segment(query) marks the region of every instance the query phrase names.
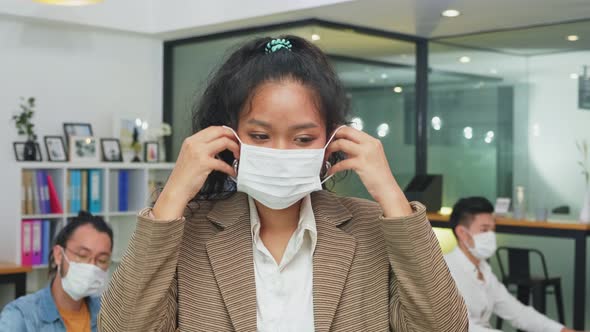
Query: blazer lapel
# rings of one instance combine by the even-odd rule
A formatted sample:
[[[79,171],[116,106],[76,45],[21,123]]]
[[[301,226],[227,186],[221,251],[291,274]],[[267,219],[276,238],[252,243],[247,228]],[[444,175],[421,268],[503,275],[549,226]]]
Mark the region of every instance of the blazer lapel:
[[[248,204],[246,195],[237,193],[228,198],[217,202],[208,215],[208,219],[223,230],[206,242],[206,248],[209,259],[224,302],[227,309],[235,331],[256,331],[257,327],[256,304],[256,293],[251,233]]]
[[[320,190],[312,194],[312,202],[318,235],[313,261],[313,296],[315,332],[328,332],[330,328],[355,254],[356,244],[354,237],[336,227],[351,219],[352,215],[338,200],[334,195]]]

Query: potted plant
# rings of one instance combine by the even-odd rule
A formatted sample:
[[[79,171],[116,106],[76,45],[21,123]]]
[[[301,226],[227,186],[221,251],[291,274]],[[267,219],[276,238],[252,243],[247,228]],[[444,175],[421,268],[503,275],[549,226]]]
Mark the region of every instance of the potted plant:
[[[37,135],[35,134],[34,127],[32,120],[34,114],[35,100],[34,96],[27,99],[21,97],[20,109],[20,113],[12,117],[13,121],[14,121],[19,135],[26,135],[27,139],[24,148],[24,154],[23,156],[25,161],[34,161],[38,152],[36,143]]]
[[[584,223],[590,223],[590,173],[589,154],[587,141],[583,140],[582,142],[576,142],[576,145],[581,155],[582,159],[578,161],[578,163],[582,169],[581,172],[584,177],[585,181],[585,194],[580,215],[580,221]]]

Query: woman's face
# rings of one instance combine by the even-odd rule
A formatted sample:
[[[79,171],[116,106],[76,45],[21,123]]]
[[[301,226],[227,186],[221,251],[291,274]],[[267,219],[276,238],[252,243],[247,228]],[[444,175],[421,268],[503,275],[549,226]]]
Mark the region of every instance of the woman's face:
[[[326,143],[326,125],[319,110],[315,104],[312,92],[306,87],[297,82],[290,80],[286,80],[278,82],[267,82],[258,87],[250,101],[240,115],[238,125],[237,132],[241,140],[247,144],[278,149],[290,149],[323,148]]]

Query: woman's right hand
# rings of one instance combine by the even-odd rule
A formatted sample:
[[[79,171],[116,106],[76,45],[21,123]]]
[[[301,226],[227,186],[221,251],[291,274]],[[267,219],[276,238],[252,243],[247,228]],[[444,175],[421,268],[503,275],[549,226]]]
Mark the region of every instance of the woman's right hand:
[[[236,159],[239,159],[240,148],[233,133],[230,129],[219,126],[211,126],[185,139],[183,143],[174,168],[164,188],[157,199],[152,211],[155,218],[161,220],[173,220],[181,217],[188,202],[199,192],[209,175],[213,171],[221,171],[233,177],[237,176],[233,168],[225,162],[215,157],[224,150],[230,150]]]

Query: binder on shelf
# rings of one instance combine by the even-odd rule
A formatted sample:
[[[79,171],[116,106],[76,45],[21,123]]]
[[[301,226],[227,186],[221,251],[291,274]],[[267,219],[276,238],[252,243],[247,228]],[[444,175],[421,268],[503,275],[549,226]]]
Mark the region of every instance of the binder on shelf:
[[[27,212],[27,192],[26,177],[24,171],[21,177],[21,214],[26,216]]]
[[[32,172],[30,171],[23,171],[23,176],[25,183],[26,206],[26,214],[33,214],[34,212],[34,203],[33,205],[34,197],[33,193]]]
[[[32,236],[32,226],[31,222],[27,220],[23,220],[21,226],[22,226],[21,237],[21,264],[27,266],[32,264],[32,242],[31,244]]]
[[[70,213],[74,213],[76,214],[80,211],[81,207],[81,203],[80,199],[81,193],[81,186],[80,188],[81,180],[81,174],[80,170],[70,170],[70,184],[69,186],[71,203],[70,204]]]
[[[62,205],[61,204],[59,198],[59,196],[56,190],[55,185],[52,178],[50,174],[47,174],[47,179],[49,199],[50,209],[50,213],[63,213]]]
[[[42,223],[42,228],[41,235],[42,233],[41,254],[41,264],[47,265],[48,263],[48,258],[51,246],[51,221],[49,220],[43,220]]]
[[[38,189],[39,187],[36,174],[35,172],[31,171],[31,183],[33,198],[33,209],[32,214],[40,214],[41,212],[40,206],[39,201],[40,203],[39,191]]]
[[[47,172],[43,170],[38,170],[37,173],[39,188],[40,196],[40,200],[41,212],[45,214],[49,213],[51,212],[50,207],[49,197],[49,193],[47,181],[47,177],[48,173]]]
[[[119,173],[119,186],[118,195],[119,201],[118,208],[119,206],[119,211],[128,211],[129,207],[128,206],[128,198],[129,178],[129,174],[127,170],[120,170]]]
[[[81,203],[80,209],[85,211],[89,211],[88,198],[88,179],[89,171],[83,170],[80,171],[81,175],[81,180],[80,205]]]
[[[102,207],[101,173],[102,174],[100,170],[95,169],[88,171],[88,202],[89,212],[93,214],[101,213]]]
[[[35,220],[31,222],[32,226],[32,237],[31,241],[32,245],[32,254],[31,261],[32,265],[37,265],[41,264],[42,258],[41,254],[42,248],[42,224],[40,220]]]

